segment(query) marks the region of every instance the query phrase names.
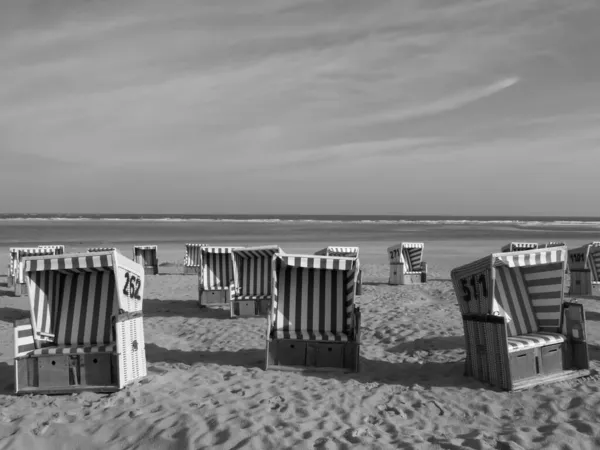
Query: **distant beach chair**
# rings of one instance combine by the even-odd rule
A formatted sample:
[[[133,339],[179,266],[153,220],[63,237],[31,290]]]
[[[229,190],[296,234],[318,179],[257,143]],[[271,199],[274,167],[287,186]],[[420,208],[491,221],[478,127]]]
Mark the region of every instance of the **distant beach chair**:
[[[23,258],[31,256],[35,256],[56,255],[55,251],[60,251],[60,246],[39,246],[41,247],[19,248],[10,248],[11,262],[9,271],[12,276],[12,285],[14,285],[14,296],[21,296],[23,292],[23,285],[25,284],[25,280],[23,270]]]
[[[427,279],[427,265],[423,260],[424,243],[401,243],[387,248],[390,266],[389,284],[394,285],[417,284],[426,283]]]
[[[30,318],[15,321],[14,329],[15,359],[15,391],[19,394],[61,394],[81,391],[114,392],[146,374],[145,345],[142,312],[144,281],[143,267],[115,251],[90,254],[84,253],[28,257],[23,260],[25,277],[29,292]]]
[[[282,253],[281,247],[275,246],[262,246],[238,248],[232,251],[233,259],[233,271],[234,287],[231,293],[231,317],[245,317],[261,315],[266,316],[269,312],[272,293],[273,273],[272,266],[273,254]]]
[[[54,254],[57,255],[64,254],[65,252],[65,246],[63,245],[39,245],[38,248],[48,249],[52,249],[54,250]]]
[[[200,248],[207,246],[207,244],[193,243],[185,243],[186,251],[184,261],[184,274],[198,274],[201,266],[201,259]]]
[[[360,328],[360,310],[355,304],[356,258],[329,257],[323,256],[275,254],[273,261],[273,295],[267,326],[266,369],[293,369],[298,370],[333,369],[358,372],[359,368]]]
[[[362,270],[360,269],[359,254],[359,247],[351,246],[328,246],[316,252],[315,251],[315,255],[322,256],[328,256],[345,257],[356,258],[356,295],[362,295]]]
[[[593,242],[568,251],[568,265],[570,273],[570,283],[569,296],[575,296],[595,298],[600,298],[600,242]]]
[[[537,249],[539,248],[539,244],[537,243],[521,242],[511,242],[501,247],[501,252],[510,252],[528,250],[533,249]]]
[[[232,252],[236,247],[227,247],[205,246],[200,248],[201,267],[198,274],[199,280],[199,304],[201,308],[209,305],[226,304],[230,302],[231,291],[234,287],[234,280],[232,256]]]
[[[539,244],[538,248],[546,248],[557,247],[561,247],[567,245],[563,242],[557,241],[552,241],[547,243],[541,244]]]
[[[110,252],[114,250],[118,251],[120,254],[120,252],[117,248],[113,247],[92,247],[87,249],[87,252],[90,253],[106,252]]]
[[[496,253],[450,271],[463,320],[467,354],[464,374],[505,390],[519,390],[542,384],[586,376],[590,373],[583,305],[576,303],[564,302],[563,290],[567,252],[567,247],[555,247],[546,249],[534,249],[517,252]]]
[[[141,265],[144,269],[145,274],[157,275],[159,271],[158,267],[157,246],[155,245],[133,245],[133,260],[137,263]]]

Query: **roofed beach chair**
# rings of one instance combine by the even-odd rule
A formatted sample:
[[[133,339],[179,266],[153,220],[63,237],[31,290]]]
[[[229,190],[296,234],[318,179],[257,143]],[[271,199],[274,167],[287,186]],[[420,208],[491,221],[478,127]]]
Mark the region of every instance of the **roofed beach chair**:
[[[106,252],[109,251],[109,252],[114,250],[119,251],[119,250],[114,247],[92,247],[87,249],[87,252],[90,253]]]
[[[509,242],[509,243],[505,245],[501,248],[501,252],[507,252],[520,251],[532,249],[536,249],[540,248],[538,243],[518,242]]]
[[[184,261],[184,274],[198,274],[201,266],[201,261],[200,248],[207,246],[207,244],[191,243],[185,244],[186,250]]]
[[[559,241],[550,241],[550,242],[542,244],[539,244],[538,248],[546,248],[557,247],[561,247],[566,245],[566,243]]]
[[[133,245],[133,260],[137,263],[141,265],[144,269],[145,274],[149,274],[154,275],[158,274],[158,268],[157,245]]]
[[[463,320],[466,345],[466,357],[465,374],[504,390],[519,390],[542,384],[585,376],[590,374],[583,305],[564,301],[563,293],[567,247],[554,248],[497,253],[452,270],[451,276]]]
[[[142,313],[144,282],[144,272],[141,266],[116,251],[90,254],[84,253],[29,257],[24,259],[24,272],[29,292],[30,318],[15,321],[14,330],[15,356],[15,391],[19,394],[52,394],[69,393],[87,390],[98,392],[114,392],[146,374],[145,346]]]
[[[331,256],[346,257],[356,258],[357,262],[356,279],[356,295],[362,295],[362,272],[360,268],[359,257],[359,247],[347,246],[328,246],[316,252],[315,251],[315,255],[327,256]]]
[[[23,270],[23,258],[31,256],[36,256],[55,255],[57,250],[60,251],[54,246],[47,247],[39,246],[41,247],[23,248],[14,248],[10,249],[11,257],[11,266],[12,278],[14,286],[14,296],[21,296],[23,292],[23,288],[25,281]]]
[[[273,286],[272,279],[273,273],[272,268],[273,254],[282,253],[281,247],[274,246],[262,246],[238,248],[232,251],[233,259],[233,268],[234,288],[231,292],[231,317],[267,315],[270,308],[272,288]]]
[[[417,284],[426,283],[427,279],[427,265],[423,260],[424,243],[401,243],[387,249],[389,258],[390,268],[389,284],[394,285]]]
[[[200,248],[200,258],[201,266],[198,274],[199,282],[199,304],[201,308],[209,305],[226,304],[230,302],[231,291],[234,287],[234,281],[232,256],[232,252],[236,247],[226,247],[204,246]]]
[[[569,296],[575,296],[596,298],[600,298],[600,242],[593,242],[568,251],[568,265],[570,273],[570,283]]]
[[[63,245],[39,245],[38,248],[50,249],[54,249],[56,255],[64,254],[65,252],[65,246]]]
[[[323,369],[334,369],[357,372],[359,368],[360,328],[360,309],[354,305],[356,284],[357,258],[304,255],[290,255],[279,253],[273,256],[273,296],[267,322],[266,369],[308,370]]]

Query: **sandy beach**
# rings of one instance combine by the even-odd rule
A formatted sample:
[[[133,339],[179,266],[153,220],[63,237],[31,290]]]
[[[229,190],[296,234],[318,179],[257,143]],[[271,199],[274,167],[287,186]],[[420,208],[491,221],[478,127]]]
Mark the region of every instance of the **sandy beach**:
[[[429,282],[418,286],[388,286],[388,266],[383,262],[362,264],[364,272],[363,295],[357,298],[362,312],[361,371],[355,374],[264,372],[266,318],[229,319],[228,307],[197,308],[197,276],[181,274],[180,260],[162,261],[160,276],[146,276],[144,318],[148,377],[113,395],[89,393],[63,396],[13,396],[12,321],[27,315],[27,297],[15,298],[0,279],[0,449],[75,449],[362,449],[594,449],[599,447],[600,382],[595,375],[600,357],[600,305],[594,300],[584,300],[593,376],[585,379],[548,385],[514,393],[501,392],[463,376],[465,351],[462,323],[448,272],[454,267],[450,258],[439,258],[426,247],[425,258],[429,266]],[[476,245],[462,256],[461,263],[482,255]]]

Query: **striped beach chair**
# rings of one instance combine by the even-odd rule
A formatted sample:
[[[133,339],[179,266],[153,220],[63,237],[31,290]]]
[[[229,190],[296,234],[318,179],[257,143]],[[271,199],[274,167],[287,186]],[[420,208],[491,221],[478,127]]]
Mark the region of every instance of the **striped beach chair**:
[[[39,245],[38,248],[51,249],[55,250],[54,251],[54,254],[57,255],[64,254],[65,252],[65,246],[63,245]]]
[[[507,252],[520,251],[533,249],[537,249],[541,246],[537,243],[523,242],[509,242],[501,248],[501,252]]]
[[[41,247],[21,248],[10,248],[11,260],[11,269],[9,269],[12,275],[12,279],[14,286],[14,296],[22,296],[25,281],[23,269],[24,268],[22,260],[26,257],[35,256],[56,255],[55,251],[60,251],[60,246],[39,246]]]
[[[389,284],[394,285],[417,284],[426,283],[427,279],[427,265],[423,260],[424,243],[400,243],[400,244],[392,246],[387,249],[390,266]]]
[[[540,244],[539,244],[538,248],[546,248],[557,247],[561,247],[566,245],[566,243],[559,241],[549,241],[551,242]]]
[[[145,347],[142,313],[144,274],[142,267],[116,251],[111,252],[83,253],[28,257],[23,259],[25,278],[29,292],[30,318],[16,321],[14,327],[15,361],[15,390],[17,394],[58,394],[82,391],[113,392],[146,375]]]
[[[87,249],[87,252],[90,253],[106,252],[110,252],[114,250],[119,251],[119,250],[113,247],[92,247]]]
[[[348,257],[352,258],[356,258],[356,264],[357,268],[356,273],[356,295],[362,295],[362,270],[360,269],[359,254],[359,247],[349,246],[328,246],[316,252],[315,251],[315,255],[326,256]]]
[[[553,247],[512,252],[497,253],[452,270],[451,276],[463,320],[467,354],[465,369],[465,374],[504,390],[519,390],[542,384],[585,376],[590,374],[583,305],[564,301],[563,293],[567,247]]]
[[[570,273],[570,281],[569,296],[574,297],[579,297],[600,298],[600,242],[593,242],[568,251],[568,266]]]
[[[331,257],[311,255],[290,255],[278,253],[273,256],[273,296],[267,322],[266,369],[288,369],[297,370],[334,369],[357,372],[359,368],[360,328],[360,310],[355,304],[356,258]]]
[[[144,269],[145,274],[157,275],[159,271],[158,268],[157,245],[133,245],[133,260],[137,263],[141,265]]]
[[[184,245],[186,250],[184,260],[184,274],[198,274],[200,270],[201,265],[201,261],[200,248],[208,245],[206,244],[192,243],[188,243]]]
[[[230,302],[231,291],[234,287],[233,260],[232,252],[237,247],[226,247],[204,246],[200,248],[200,260],[201,266],[198,274],[199,280],[199,304],[201,308],[209,305],[226,304]]]
[[[272,288],[272,265],[273,255],[283,251],[277,246],[259,246],[234,249],[232,253],[234,287],[231,293],[231,317],[267,315],[270,307]]]

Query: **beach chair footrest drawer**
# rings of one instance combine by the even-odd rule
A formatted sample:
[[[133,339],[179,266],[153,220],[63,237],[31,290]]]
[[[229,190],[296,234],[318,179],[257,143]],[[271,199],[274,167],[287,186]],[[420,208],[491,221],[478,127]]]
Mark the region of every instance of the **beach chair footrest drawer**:
[[[512,353],[509,354],[511,377],[513,381],[517,381],[521,379],[556,373],[568,369],[565,359],[566,352],[565,349],[566,343],[559,343]]]
[[[229,300],[228,291],[222,290],[205,290],[201,292],[199,298],[199,302],[201,306],[212,305],[226,304]]]
[[[238,301],[232,301],[233,313],[234,316],[242,317],[255,316],[257,315],[257,305],[255,300],[238,300]]]
[[[355,342],[321,342],[297,340],[285,339],[276,339],[269,342],[269,347],[268,364],[272,366],[298,366],[308,368],[329,368],[346,369],[358,372],[359,344]]]

